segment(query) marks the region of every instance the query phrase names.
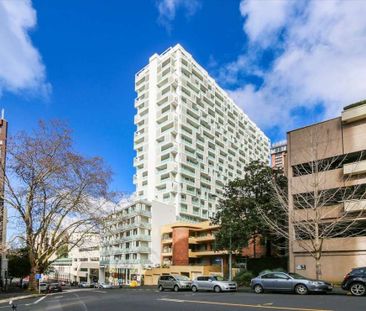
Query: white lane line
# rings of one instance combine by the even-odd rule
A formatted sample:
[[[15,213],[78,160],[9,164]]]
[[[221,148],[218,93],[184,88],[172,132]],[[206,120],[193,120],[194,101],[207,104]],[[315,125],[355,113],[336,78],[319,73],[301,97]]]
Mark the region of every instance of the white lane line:
[[[158,299],[156,300],[171,302],[185,303],[202,304],[212,305],[227,306],[232,307],[251,308],[268,309],[284,311],[284,310],[293,311],[331,311],[333,310],[325,309],[312,308],[292,307],[285,307],[287,306],[282,307],[269,305],[251,304],[230,303],[226,302],[211,301],[187,300],[180,300],[176,299],[162,298],[163,299]]]
[[[173,302],[176,302],[181,303],[186,302],[184,300],[174,299],[167,298],[163,298],[158,300]]]
[[[106,291],[96,290],[93,292],[104,293],[104,294],[108,292]]]
[[[44,296],[35,301],[31,303],[25,304],[25,306],[29,306],[32,305],[37,304],[46,298],[48,296]]]
[[[46,298],[46,296],[44,296],[40,298],[33,303],[36,304],[37,304]]]

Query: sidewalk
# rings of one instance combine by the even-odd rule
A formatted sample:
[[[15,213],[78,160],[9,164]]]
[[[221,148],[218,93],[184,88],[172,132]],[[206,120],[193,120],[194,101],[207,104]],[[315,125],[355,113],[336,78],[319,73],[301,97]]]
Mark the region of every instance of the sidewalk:
[[[4,303],[8,302],[12,300],[14,301],[23,299],[36,297],[41,296],[45,295],[44,294],[32,293],[26,290],[21,290],[23,291],[12,291],[1,293],[0,294],[0,303]]]

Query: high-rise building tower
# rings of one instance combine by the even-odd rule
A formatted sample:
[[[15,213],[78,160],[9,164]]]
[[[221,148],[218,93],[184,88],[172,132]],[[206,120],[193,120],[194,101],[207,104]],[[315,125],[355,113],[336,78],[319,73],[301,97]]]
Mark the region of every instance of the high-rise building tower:
[[[210,218],[223,194],[224,187],[229,181],[242,176],[244,166],[253,160],[269,161],[269,140],[263,133],[218,85],[198,63],[179,44],[159,55],[155,54],[149,59],[149,64],[137,73],[135,79],[135,89],[137,93],[135,104],[137,111],[135,118],[136,130],[134,140],[136,174],[133,179],[136,186],[136,196],[138,200],[158,201],[175,206],[177,219],[195,221]]]
[[[287,141],[285,140],[272,144],[271,149],[271,164],[272,168],[276,169],[280,169],[286,171],[287,165],[286,166],[287,146]]]

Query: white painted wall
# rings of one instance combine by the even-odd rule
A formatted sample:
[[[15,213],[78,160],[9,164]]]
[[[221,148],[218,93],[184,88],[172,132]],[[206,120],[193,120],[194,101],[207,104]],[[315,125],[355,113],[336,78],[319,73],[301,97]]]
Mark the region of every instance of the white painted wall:
[[[151,260],[153,265],[157,265],[161,263],[161,227],[167,224],[176,222],[176,210],[173,205],[169,205],[155,201],[152,201],[152,215],[151,222],[152,226],[151,235]]]

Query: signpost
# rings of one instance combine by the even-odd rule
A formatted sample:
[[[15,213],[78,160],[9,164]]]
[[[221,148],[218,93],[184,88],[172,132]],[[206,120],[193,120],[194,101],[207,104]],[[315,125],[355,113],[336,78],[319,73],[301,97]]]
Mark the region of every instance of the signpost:
[[[36,280],[38,280],[38,284],[39,294],[41,293],[40,286],[40,279],[42,278],[42,274],[36,274],[35,277]]]

